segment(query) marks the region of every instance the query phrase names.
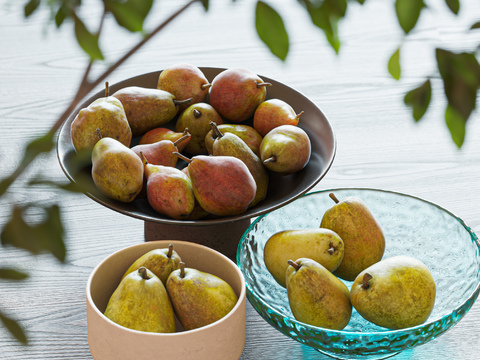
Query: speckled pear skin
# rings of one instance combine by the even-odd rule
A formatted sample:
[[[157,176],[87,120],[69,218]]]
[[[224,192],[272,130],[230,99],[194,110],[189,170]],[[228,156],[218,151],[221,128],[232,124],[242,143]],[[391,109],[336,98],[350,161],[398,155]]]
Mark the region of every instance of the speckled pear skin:
[[[116,139],[129,148],[132,138],[132,132],[126,116],[124,108],[121,102],[114,97],[109,96],[95,100],[85,108],[81,109],[71,124],[71,134],[72,142],[76,152],[90,151],[91,152],[94,146],[100,138],[96,129],[100,130],[102,137],[110,137]]]
[[[319,263],[331,272],[337,269],[343,259],[344,249],[343,241],[338,235],[329,229],[315,228],[299,229],[279,231],[271,236],[267,241],[264,248],[264,259],[267,269],[274,278],[281,286],[286,287],[286,279],[285,275],[289,259],[309,258]]]
[[[344,243],[344,257],[339,267],[335,270],[334,274],[339,277],[345,280],[352,281],[357,277],[360,272],[382,259],[385,249],[385,238],[381,226],[362,199],[355,197],[346,197],[325,211],[319,227],[329,229],[337,233],[342,239]]]
[[[243,161],[248,168],[254,179],[256,184],[256,192],[255,197],[249,205],[249,208],[254,206],[264,199],[266,198],[269,181],[269,175],[267,170],[260,159],[248,146],[242,139],[233,133],[228,133],[222,134],[220,130],[217,127],[218,135],[213,144],[212,153],[213,156],[233,156]],[[215,129],[216,125],[211,124]]]
[[[217,124],[217,126],[223,134],[228,133],[233,133],[242,139],[257,156],[260,156],[259,150],[260,144],[263,138],[253,127],[248,125],[242,124]],[[216,137],[212,129],[207,134],[205,138],[205,145],[208,153],[212,155],[213,147],[213,143]]]
[[[306,258],[301,258],[294,261],[298,266],[298,270],[293,265],[289,265],[286,271],[286,285],[289,304],[294,317],[299,321],[312,325],[329,329],[340,330],[346,327],[350,320],[352,312],[352,306],[350,302],[349,290],[345,284],[322,265],[313,260]]]
[[[181,259],[177,252],[173,249],[173,245],[171,245],[167,248],[151,250],[140,257],[129,267],[123,276],[122,279],[132,272],[138,270],[141,266],[145,267],[155,274],[162,282],[165,286],[169,275],[173,271],[179,268],[179,266]]]
[[[254,114],[253,121],[253,127],[258,131],[261,136],[265,136],[270,131],[274,128],[283,125],[290,125],[297,126],[301,116],[303,115],[303,111],[297,114],[295,112],[293,108],[286,102],[280,99],[273,98],[265,101],[258,106]]]
[[[143,185],[144,168],[142,161],[132,150],[113,138],[103,137],[95,145],[92,152],[92,168],[91,172],[93,180],[97,188],[105,195],[113,199],[124,202],[129,202],[133,201],[142,189]]]
[[[192,157],[187,169],[192,183],[195,196],[198,202],[203,209],[212,214],[219,216],[237,215],[246,211],[249,205],[255,197],[256,191],[256,183],[248,168],[241,160],[231,156],[216,156],[199,155]]]
[[[133,137],[142,136],[148,131],[161,126],[172,120],[178,114],[179,108],[175,101],[185,99],[176,99],[174,95],[166,91],[157,89],[134,86],[129,86],[116,91],[112,96],[120,100],[125,110],[126,116],[132,132]]]
[[[371,266],[360,273],[355,280],[351,288],[351,303],[363,318],[377,325],[391,329],[399,329],[411,327],[422,324],[428,319],[434,307],[436,294],[436,287],[434,279],[426,265],[419,260],[409,256],[400,255],[385,259]]]
[[[175,332],[175,319],[172,305],[169,298],[164,285],[159,278],[154,275],[151,271],[143,267],[127,275],[121,282],[110,298],[105,311],[104,315],[111,320],[120,325],[130,329],[148,332],[167,333],[171,333]],[[146,275],[141,275],[143,271]]]
[[[232,310],[238,301],[238,297],[230,285],[222,279],[214,275],[191,268],[185,268],[183,277],[181,269],[173,271],[168,278],[166,287],[178,319],[182,325],[187,330],[193,330],[210,324],[222,318]]]

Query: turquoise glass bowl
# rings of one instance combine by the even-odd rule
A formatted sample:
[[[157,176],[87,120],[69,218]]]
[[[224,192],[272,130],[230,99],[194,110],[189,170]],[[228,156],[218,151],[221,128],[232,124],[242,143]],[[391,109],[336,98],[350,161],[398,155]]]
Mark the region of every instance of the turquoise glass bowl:
[[[277,330],[295,340],[332,357],[342,359],[380,359],[392,356],[397,353],[431,341],[457,324],[473,305],[480,290],[480,245],[477,236],[463,221],[448,211],[434,204],[413,196],[382,190],[348,188],[328,190],[309,193],[278,209],[257,218],[245,232],[238,246],[237,263],[245,277],[248,300],[262,317]],[[313,326],[295,320],[289,307],[286,289],[277,284],[266,268],[263,258],[264,245],[271,235],[282,230],[319,227],[324,212],[335,203],[328,197],[332,191],[340,200],[347,196],[358,196],[366,203],[381,225],[386,239],[385,258],[400,254],[412,256],[424,262],[431,271],[437,286],[436,302],[432,313],[426,323],[414,327],[398,330],[390,330],[375,325],[365,320],[354,309],[349,325],[341,331],[331,330]],[[344,282],[350,288],[353,282]]]

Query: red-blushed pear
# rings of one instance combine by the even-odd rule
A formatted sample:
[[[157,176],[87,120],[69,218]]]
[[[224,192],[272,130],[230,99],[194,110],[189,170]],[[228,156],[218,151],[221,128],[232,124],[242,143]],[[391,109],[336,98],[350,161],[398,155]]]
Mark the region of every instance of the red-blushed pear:
[[[212,214],[220,216],[229,216],[241,214],[246,211],[250,203],[254,200],[256,192],[256,184],[254,179],[245,163],[239,159],[232,156],[219,156],[199,155],[195,156],[190,159],[179,153],[175,153],[188,163],[188,171],[191,181],[195,197],[203,209]]]
[[[141,137],[138,144],[141,145],[154,143],[158,141],[165,140],[169,140],[175,142],[183,136],[188,133],[188,127],[182,132],[177,132],[168,128],[163,127],[159,127],[148,131]],[[191,137],[177,144],[178,152],[182,152],[185,147],[188,143],[190,141]]]
[[[257,156],[260,156],[259,150],[260,144],[263,138],[253,127],[248,125],[242,124],[217,124],[218,129],[224,134],[228,132],[236,135],[242,139]],[[216,133],[211,129],[205,137],[205,145],[208,153],[212,155],[213,147],[213,143],[216,138]]]
[[[131,129],[133,137],[141,136],[150,130],[163,125],[172,120],[177,114],[179,110],[179,105],[189,103],[192,99],[178,99],[172,94],[163,90],[134,86],[129,86],[116,91],[112,96],[120,100],[125,110],[126,116]]]
[[[102,137],[99,130],[98,133],[99,139],[95,145],[92,152],[92,168],[91,172],[93,181],[97,188],[105,195],[110,198],[123,202],[129,202],[133,201],[142,189],[144,172],[143,168],[143,164],[139,157],[129,148],[117,140],[109,137]]]
[[[147,200],[154,210],[173,219],[184,219],[192,212],[195,204],[195,197],[190,179],[180,170],[174,167],[150,164],[141,153],[145,170],[146,186]]]
[[[304,112],[302,110],[300,113],[296,114],[293,108],[285,101],[278,99],[270,99],[261,103],[257,108],[254,114],[253,122],[253,126],[259,133],[263,137],[274,128],[283,125],[291,125],[296,126]]]
[[[244,121],[253,116],[256,108],[266,99],[267,87],[272,85],[263,81],[259,76],[250,70],[242,68],[230,68],[221,72],[213,79],[209,94],[209,102],[218,112],[226,122],[239,123]]]
[[[105,96],[94,101],[85,108],[81,109],[74,119],[71,125],[71,139],[76,152],[91,152],[94,146],[99,139],[96,129],[99,129],[103,137],[109,137],[117,140],[127,147],[130,147],[132,136],[132,132],[122,103],[116,98],[109,95],[108,81],[105,85]]]
[[[157,84],[157,88],[171,93],[178,99],[183,99],[192,98],[191,102],[188,104],[184,104],[179,106],[180,113],[190,105],[195,103],[204,102],[208,94],[208,91],[211,85],[200,68],[188,63],[177,63],[166,68],[160,73]]]
[[[263,137],[260,147],[260,156],[264,164],[268,169],[281,175],[288,175],[299,171],[307,165],[311,155],[311,143],[308,135],[304,130],[297,126],[289,125],[282,125],[273,129]]]
[[[173,153],[180,151],[178,147],[185,141],[189,141],[190,135],[188,132],[180,138],[174,142],[170,140],[162,140],[149,144],[139,144],[132,147],[131,149],[141,158],[141,152],[149,164],[155,165],[159,165],[175,167],[179,158]]]

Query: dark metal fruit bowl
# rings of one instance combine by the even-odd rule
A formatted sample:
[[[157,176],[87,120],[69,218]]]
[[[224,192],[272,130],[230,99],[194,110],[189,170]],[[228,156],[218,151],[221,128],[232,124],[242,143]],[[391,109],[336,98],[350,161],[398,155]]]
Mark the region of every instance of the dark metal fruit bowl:
[[[266,213],[283,206],[305,193],[312,188],[325,176],[332,164],[336,150],[336,143],[333,130],[325,115],[314,103],[297,91],[279,82],[260,75],[263,80],[272,83],[267,92],[267,98],[279,98],[290,104],[297,113],[301,111],[305,112],[299,124],[309,135],[312,145],[312,153],[308,165],[298,173],[287,176],[281,176],[271,175],[267,196],[263,201],[239,215],[235,216],[214,218],[192,221],[171,219],[158,214],[148,203],[145,199],[137,199],[130,203],[123,203],[108,198],[95,189],[90,176],[91,166],[87,166],[77,169],[76,154],[71,139],[70,130],[71,124],[80,109],[89,105],[93,100],[104,96],[104,92],[100,91],[82,103],[70,116],[60,129],[57,146],[57,153],[60,164],[67,177],[76,184],[84,179],[88,182],[89,190],[84,193],[97,202],[122,214],[141,219],[149,222],[176,225],[214,225],[249,219]],[[156,88],[158,78],[161,71],[141,75],[110,85],[110,94],[126,86],[138,86],[150,88]],[[208,80],[212,81],[215,75],[225,69],[219,68],[200,67]],[[164,127],[175,128],[174,119]],[[132,145],[138,140],[133,138]]]

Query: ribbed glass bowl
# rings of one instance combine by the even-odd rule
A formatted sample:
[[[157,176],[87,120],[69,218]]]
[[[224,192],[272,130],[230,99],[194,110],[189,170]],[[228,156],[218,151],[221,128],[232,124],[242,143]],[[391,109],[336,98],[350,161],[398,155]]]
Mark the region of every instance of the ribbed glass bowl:
[[[380,359],[392,356],[400,352],[431,341],[457,324],[470,309],[477,298],[480,288],[480,247],[478,238],[462,220],[446,210],[434,204],[412,196],[388,191],[368,189],[349,189],[328,190],[310,193],[279,209],[258,217],[245,232],[238,246],[237,263],[245,277],[248,300],[262,317],[278,331],[331,357],[342,359]],[[435,306],[427,322],[421,325],[400,330],[390,330],[375,325],[365,320],[354,310],[349,325],[341,331],[331,330],[309,325],[295,320],[289,307],[286,289],[277,284],[266,268],[263,258],[264,245],[271,235],[282,230],[319,227],[324,212],[335,204],[328,196],[331,191],[340,199],[349,196],[358,196],[367,204],[381,225],[386,239],[386,247],[384,258],[402,254],[417,258],[427,265],[435,279],[437,290]],[[343,281],[350,288],[353,282]]]

